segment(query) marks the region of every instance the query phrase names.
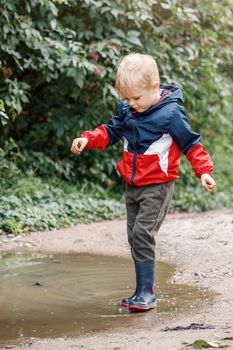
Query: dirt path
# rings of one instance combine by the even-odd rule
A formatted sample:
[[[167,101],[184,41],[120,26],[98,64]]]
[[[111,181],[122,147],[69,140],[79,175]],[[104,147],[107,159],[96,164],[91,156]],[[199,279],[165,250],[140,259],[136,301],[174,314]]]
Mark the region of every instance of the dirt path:
[[[177,314],[171,319],[159,322],[155,328],[151,329],[142,326],[141,330],[125,329],[124,328],[112,331],[107,331],[84,337],[75,338],[35,340],[14,349],[27,350],[69,350],[73,349],[104,350],[132,349],[163,350],[173,350],[182,348],[182,341],[191,342],[200,338],[211,341],[218,341],[216,335],[220,337],[233,337],[233,210],[224,210],[202,213],[180,214],[172,214],[168,215],[157,237],[157,256],[159,260],[175,263],[177,267],[176,275],[172,277],[173,283],[191,284],[203,286],[220,294],[215,300],[197,313],[192,313],[187,316]],[[114,220],[87,225],[82,224],[58,231],[36,232],[31,235],[17,238],[0,235],[0,253],[11,251],[74,252],[80,252],[97,253],[109,255],[130,256],[125,232],[126,226],[125,220]],[[191,323],[197,323],[207,325],[212,325],[214,329],[161,332],[164,327],[186,326]],[[233,340],[223,340],[220,344],[227,344],[233,350]]]

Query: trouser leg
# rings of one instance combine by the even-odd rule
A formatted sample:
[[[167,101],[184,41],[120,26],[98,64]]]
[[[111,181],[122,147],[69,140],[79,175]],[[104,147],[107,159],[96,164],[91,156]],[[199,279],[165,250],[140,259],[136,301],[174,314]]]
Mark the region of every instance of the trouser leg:
[[[136,281],[136,288],[134,294],[130,297],[122,300],[122,305],[134,310],[143,311],[156,307],[156,290],[154,282],[155,280],[155,241],[154,234],[158,231],[167,212],[174,188],[174,182],[171,183],[141,187],[132,187],[127,184],[126,192],[127,226],[128,239],[131,249],[131,253],[135,263]]]
[[[125,195],[126,199],[127,222],[127,231],[128,241],[132,251],[133,241],[133,229],[137,215],[138,215],[139,208],[139,204],[134,197],[134,187],[130,186],[127,183],[126,186],[126,191]]]
[[[128,185],[126,191],[127,222],[128,241],[131,247],[131,252],[132,256],[135,261],[155,261],[155,235],[158,231],[164,219],[167,212],[174,188],[174,181],[166,183],[151,185],[140,187],[132,187]]]

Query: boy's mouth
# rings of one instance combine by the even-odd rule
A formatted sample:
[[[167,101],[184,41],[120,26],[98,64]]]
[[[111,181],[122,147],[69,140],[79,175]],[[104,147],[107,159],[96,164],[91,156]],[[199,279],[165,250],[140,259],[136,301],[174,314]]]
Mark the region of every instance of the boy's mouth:
[[[141,108],[137,108],[139,107],[133,109],[140,113],[141,112],[145,111],[145,109]]]

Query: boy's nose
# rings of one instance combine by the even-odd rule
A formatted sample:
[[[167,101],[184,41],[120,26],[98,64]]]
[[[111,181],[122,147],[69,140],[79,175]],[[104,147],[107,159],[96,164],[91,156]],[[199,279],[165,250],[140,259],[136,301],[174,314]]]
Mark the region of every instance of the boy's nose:
[[[135,101],[134,100],[130,100],[129,103],[130,107],[133,107],[135,105]]]

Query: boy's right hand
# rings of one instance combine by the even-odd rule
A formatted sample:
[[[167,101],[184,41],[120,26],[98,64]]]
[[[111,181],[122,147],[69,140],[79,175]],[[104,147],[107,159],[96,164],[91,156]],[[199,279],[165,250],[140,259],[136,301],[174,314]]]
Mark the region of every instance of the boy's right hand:
[[[81,137],[83,138],[78,138],[74,139],[72,144],[71,151],[73,153],[77,155],[80,155],[83,150],[86,146],[88,142],[88,139],[85,137]]]

